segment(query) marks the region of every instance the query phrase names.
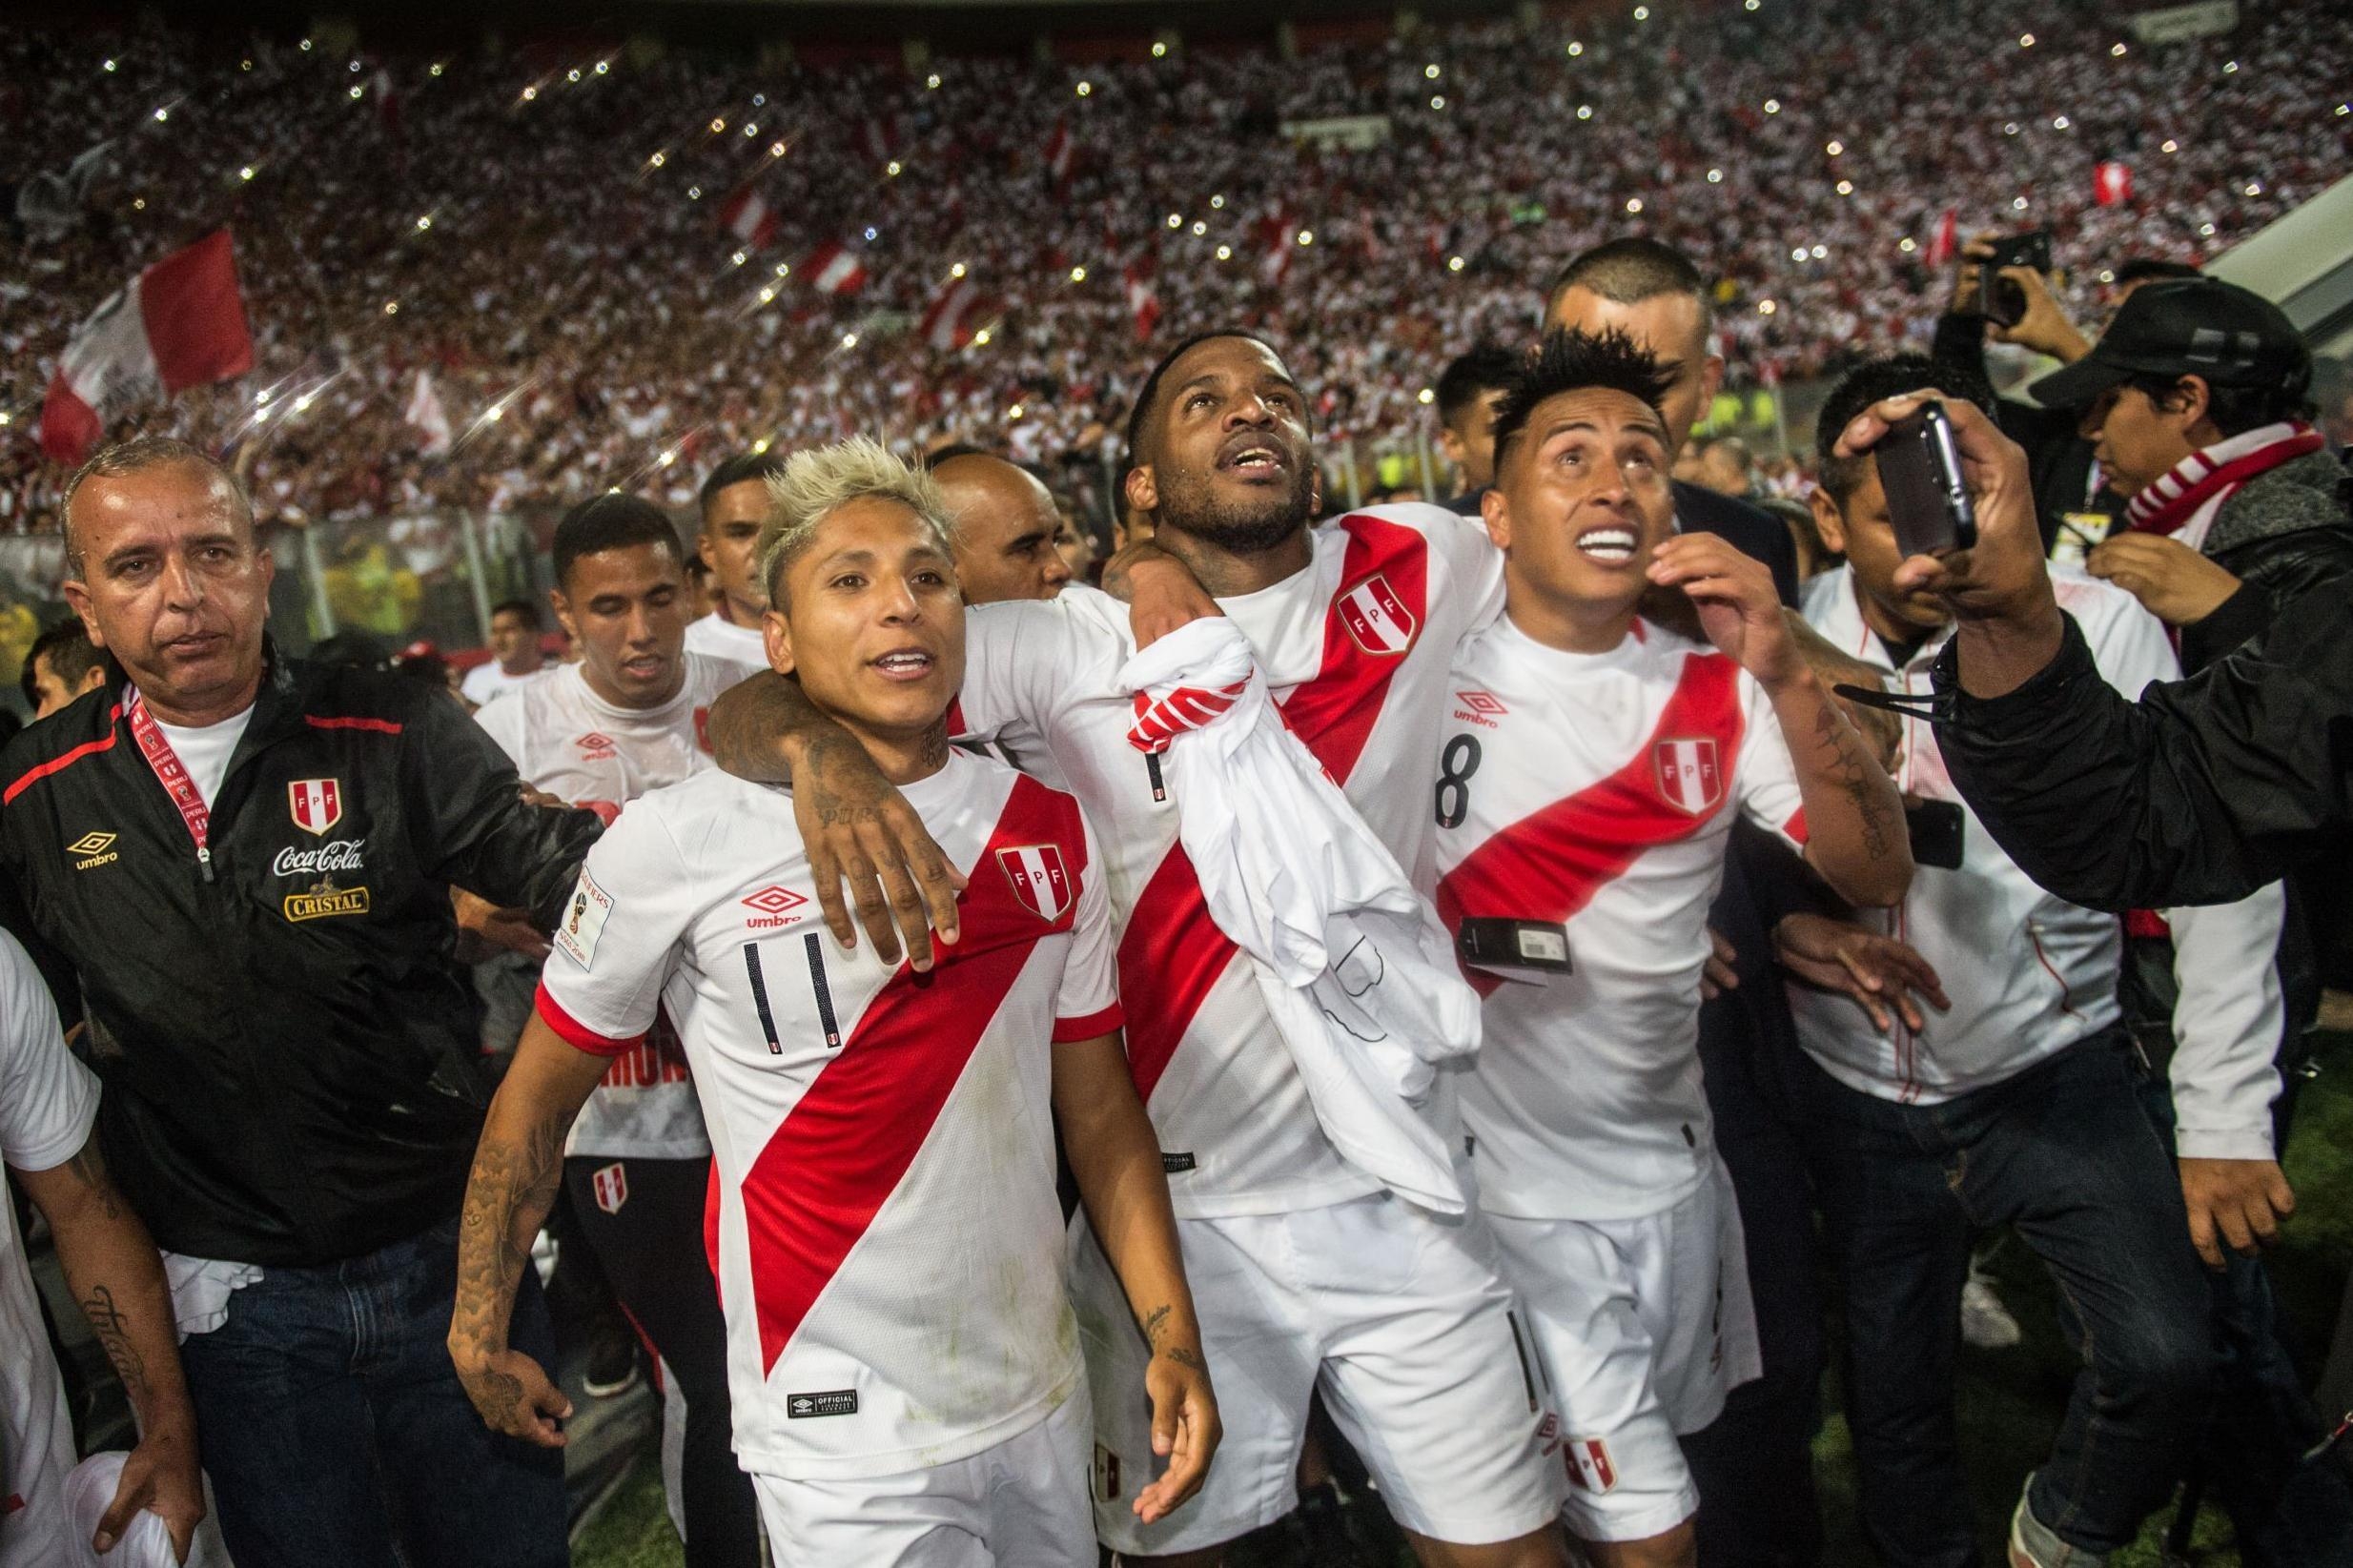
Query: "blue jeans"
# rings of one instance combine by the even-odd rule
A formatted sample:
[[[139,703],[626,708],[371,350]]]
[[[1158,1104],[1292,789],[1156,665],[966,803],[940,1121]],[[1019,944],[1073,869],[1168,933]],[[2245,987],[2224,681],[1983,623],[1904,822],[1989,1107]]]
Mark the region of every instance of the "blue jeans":
[[[2082,1364],[2054,1449],[2027,1489],[2036,1517],[2074,1547],[2106,1553],[2134,1540],[2141,1521],[2170,1495],[2211,1401],[2215,1372],[2209,1288],[2192,1245],[2175,1165],[2138,1102],[2127,1038],[2118,1030],[2079,1044],[2005,1082],[1937,1106],[1906,1106],[1847,1089],[1809,1061],[1796,1076],[1827,1240],[1846,1283],[1846,1389],[1865,1533],[1881,1560],[1910,1568],[1969,1568],[1981,1560],[1954,1431],[1954,1386],[1959,1304],[1974,1232],[2011,1224],[2050,1271],[2061,1299],[2061,1325]]]
[[[456,1292],[455,1216],[411,1239],[330,1266],[267,1269],[261,1280],[235,1293],[223,1326],[187,1339],[181,1354],[196,1409],[202,1457],[215,1490],[225,1545],[240,1568],[562,1568],[568,1560],[563,1454],[490,1433],[465,1395],[444,1347]],[[510,1334],[512,1344],[554,1372],[554,1341],[536,1275],[526,1268]]]

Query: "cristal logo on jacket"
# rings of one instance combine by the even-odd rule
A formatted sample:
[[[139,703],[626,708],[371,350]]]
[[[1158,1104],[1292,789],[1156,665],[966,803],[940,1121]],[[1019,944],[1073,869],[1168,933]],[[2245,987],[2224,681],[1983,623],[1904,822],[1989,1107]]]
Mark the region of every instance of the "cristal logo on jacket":
[[[311,849],[285,848],[280,850],[272,865],[273,873],[279,876],[315,876],[332,872],[363,869],[362,839],[337,840]]]

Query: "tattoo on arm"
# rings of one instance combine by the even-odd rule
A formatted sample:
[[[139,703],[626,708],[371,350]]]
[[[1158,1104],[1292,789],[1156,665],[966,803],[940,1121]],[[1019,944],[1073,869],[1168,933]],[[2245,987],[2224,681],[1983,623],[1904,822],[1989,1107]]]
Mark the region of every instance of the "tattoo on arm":
[[[1197,1353],[1183,1346],[1174,1346],[1161,1353],[1171,1361],[1197,1371],[1206,1371],[1205,1364]]]
[[[1167,1321],[1172,1313],[1172,1308],[1166,1304],[1154,1308],[1142,1320],[1140,1326],[1148,1344],[1156,1352],[1161,1338],[1166,1333]]]
[[[519,1139],[486,1137],[477,1153],[461,1214],[458,1288],[452,1336],[485,1353],[503,1348],[507,1318],[538,1230],[553,1203],[561,1182],[563,1151],[572,1113],[544,1115]],[[523,1390],[514,1378],[492,1373],[493,1394],[512,1405],[521,1401]]]
[[[1824,771],[1852,802],[1859,825],[1864,851],[1875,860],[1891,853],[1895,845],[1886,791],[1880,782],[1884,776],[1865,749],[1861,736],[1827,694],[1820,699],[1815,722],[1815,740]]]
[[[104,1218],[111,1220],[120,1219],[122,1212],[120,1196],[108,1175],[102,1159],[92,1143],[85,1146],[69,1163],[71,1172],[101,1206]]]
[[[772,671],[749,678],[715,701],[709,712],[708,730],[713,755],[729,772],[763,783],[791,784],[790,771],[777,744],[781,737],[817,725],[831,726],[811,707],[796,681]]]
[[[152,1392],[144,1361],[132,1339],[130,1320],[117,1304],[112,1288],[102,1284],[92,1286],[87,1298],[80,1303],[81,1309],[121,1380],[135,1409],[142,1407]]]

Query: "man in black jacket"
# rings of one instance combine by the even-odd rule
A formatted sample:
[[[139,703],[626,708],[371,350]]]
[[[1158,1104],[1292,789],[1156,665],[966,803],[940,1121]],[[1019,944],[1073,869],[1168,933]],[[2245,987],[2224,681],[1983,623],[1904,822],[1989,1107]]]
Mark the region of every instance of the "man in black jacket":
[[[554,924],[597,826],[593,815],[526,806],[511,766],[458,707],[415,682],[279,659],[264,638],[272,563],[234,479],[194,447],[151,438],[101,453],[67,490],[68,599],[128,680],[87,695],[0,753],[0,853],[14,931],[59,953],[77,978],[88,1051],[105,1085],[99,1130],[106,1161],[174,1266],[181,1321],[211,1319],[182,1349],[226,1541],[244,1568],[342,1563],[390,1568],[399,1540],[412,1562],[553,1566],[566,1556],[561,1459],[484,1432],[442,1348],[454,1296],[457,1213],[488,1096],[474,1069],[470,1000],[453,959],[452,885]],[[527,1321],[545,1351],[545,1312],[534,1293]]]

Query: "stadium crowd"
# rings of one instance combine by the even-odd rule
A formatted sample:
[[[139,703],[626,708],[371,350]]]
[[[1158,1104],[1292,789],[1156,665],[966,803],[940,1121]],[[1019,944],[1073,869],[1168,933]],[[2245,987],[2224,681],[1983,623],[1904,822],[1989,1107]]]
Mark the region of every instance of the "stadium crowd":
[[[224,49],[143,21],[117,32],[0,25],[0,180],[29,181],[110,142],[67,233],[16,231],[0,258],[0,527],[53,527],[59,470],[31,444],[47,379],[74,325],[142,264],[224,222],[232,226],[259,359],[253,375],[130,414],[137,428],[254,447],[249,474],[266,519],[571,499],[618,483],[684,503],[700,454],[869,433],[903,442],[979,439],[1094,483],[1135,379],[1129,272],[1150,272],[1158,337],[1239,318],[1299,345],[1320,428],[1336,441],[1408,434],[1443,362],[1464,342],[1525,336],[1525,276],[1598,237],[1632,227],[1710,257],[1733,386],[1811,376],[1859,353],[1927,342],[1945,287],[1930,257],[1941,227],[2051,230],[2074,313],[2097,319],[2114,256],[2206,257],[2316,190],[2345,164],[2353,48],[2319,1],[2253,8],[2231,36],[2144,48],[2114,9],[1990,1],[1901,10],[1775,0],[1753,9],[1661,7],[1642,19],[1426,26],[1407,39],[1302,51],[1201,49],[1084,64],[1000,58],[796,65],[581,47],[385,56],[276,37]],[[1359,151],[1284,135],[1288,122],[1382,115],[1386,137]],[[402,418],[423,368],[459,439],[443,458]],[[820,294],[808,260],[845,243],[866,273],[854,295]],[[756,193],[775,221],[761,244],[737,241],[719,214],[737,192]],[[933,343],[922,329],[957,266],[968,283]],[[2098,206],[2095,164],[2128,164],[2130,196]]]

